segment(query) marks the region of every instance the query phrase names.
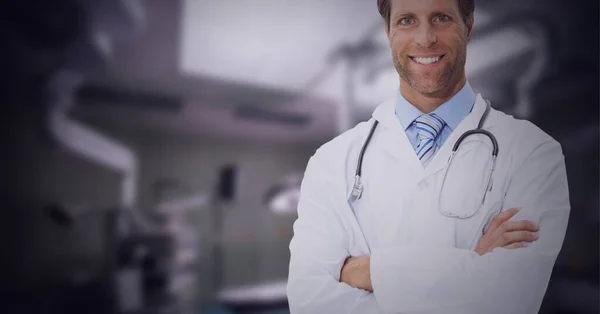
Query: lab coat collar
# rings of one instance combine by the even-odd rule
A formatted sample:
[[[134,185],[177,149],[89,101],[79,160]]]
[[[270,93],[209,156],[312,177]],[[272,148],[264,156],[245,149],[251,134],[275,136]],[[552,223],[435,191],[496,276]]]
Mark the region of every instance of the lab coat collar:
[[[402,126],[395,115],[395,99],[391,99],[379,105],[373,112],[373,118],[380,123],[382,135],[385,136],[384,143],[389,143],[382,148],[394,157],[402,159],[406,162],[409,169],[415,169],[413,174],[419,181],[436,172],[444,168],[452,148],[459,137],[466,131],[476,128],[478,123],[484,112],[487,105],[481,94],[477,94],[475,104],[472,111],[469,114],[456,128],[435,155],[425,169],[418,159]],[[487,129],[495,123],[495,119],[492,109],[485,123],[484,128]]]
[[[374,119],[378,121],[381,126],[387,128],[393,127],[400,124],[395,117],[395,98],[391,98],[393,99],[389,99],[376,107],[372,115]]]
[[[411,143],[403,127],[395,114],[395,97],[377,106],[373,113],[373,119],[379,121],[379,126],[374,136],[380,137],[383,144],[381,150],[393,159],[399,161],[406,166],[404,169],[407,178],[419,180],[424,176],[423,168],[415,153]]]

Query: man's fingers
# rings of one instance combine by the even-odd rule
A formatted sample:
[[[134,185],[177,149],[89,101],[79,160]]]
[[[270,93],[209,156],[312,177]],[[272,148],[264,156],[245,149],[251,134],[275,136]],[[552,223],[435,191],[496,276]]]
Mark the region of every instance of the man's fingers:
[[[476,252],[482,255],[490,251],[494,248],[499,247],[512,248],[510,249],[525,247],[531,242],[535,241],[539,238],[537,233],[540,229],[539,225],[531,221],[525,220],[520,220],[508,221],[519,212],[520,208],[511,208],[501,213],[494,218],[487,231],[477,244]]]
[[[505,246],[520,242],[530,242],[537,241],[538,237],[537,233],[533,232],[525,231],[513,231],[511,232],[507,232],[502,234],[498,240],[496,244],[497,247],[505,247]]]
[[[488,230],[488,232],[493,232],[498,228],[506,221],[507,221],[511,218],[516,214],[518,213],[519,209],[515,208],[511,208],[501,213],[494,218]]]
[[[518,243],[513,243],[504,247],[504,248],[509,249],[513,249],[522,248],[527,246],[527,243],[525,242],[516,242]]]
[[[516,221],[507,221],[503,223],[500,227],[500,228],[503,232],[518,231],[526,231],[535,232],[539,231],[539,226],[535,223],[531,221],[525,220],[520,220]]]
[[[499,240],[508,236],[513,232],[522,231],[527,231],[532,233],[539,231],[539,227],[534,222],[523,220],[519,221],[508,221],[504,222],[501,226],[496,229],[491,236],[492,240],[493,239]],[[508,244],[510,243],[505,243]]]

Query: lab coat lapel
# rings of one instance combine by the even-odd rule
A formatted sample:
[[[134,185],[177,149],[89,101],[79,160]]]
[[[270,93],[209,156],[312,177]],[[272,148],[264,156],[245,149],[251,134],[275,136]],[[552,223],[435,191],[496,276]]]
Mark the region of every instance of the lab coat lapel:
[[[395,160],[400,162],[405,166],[404,169],[408,172],[405,178],[412,178],[417,182],[423,179],[425,173],[421,163],[418,158],[407,136],[405,131],[395,115],[394,99],[391,99],[378,106],[372,115],[379,123],[378,130],[380,139],[383,144],[379,145],[384,153],[385,153]]]
[[[487,104],[480,94],[478,94],[472,111],[458,126],[449,136],[430,162],[425,169],[425,178],[437,172],[446,167],[452,149],[459,137],[466,131],[476,128],[486,108]],[[492,112],[491,110],[485,123],[485,129],[492,125]]]

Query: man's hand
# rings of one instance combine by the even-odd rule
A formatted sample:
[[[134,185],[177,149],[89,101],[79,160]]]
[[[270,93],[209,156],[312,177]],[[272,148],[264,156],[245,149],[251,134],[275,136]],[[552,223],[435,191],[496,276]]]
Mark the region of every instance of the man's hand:
[[[342,268],[340,278],[340,282],[343,282],[355,288],[366,290],[372,292],[373,290],[371,283],[370,264],[370,256],[366,255],[356,257],[351,257],[347,258]]]
[[[490,252],[497,247],[503,247],[509,249],[513,249],[525,247],[527,243],[532,242],[538,239],[537,231],[539,231],[539,226],[533,222],[525,220],[515,221],[509,221],[519,210],[515,208],[511,208],[495,217],[489,229],[483,237],[479,241],[475,250],[480,256]]]

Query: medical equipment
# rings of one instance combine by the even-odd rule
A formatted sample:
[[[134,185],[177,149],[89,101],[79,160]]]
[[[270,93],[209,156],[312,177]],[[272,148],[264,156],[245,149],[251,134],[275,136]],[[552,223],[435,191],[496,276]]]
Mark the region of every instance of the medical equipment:
[[[456,214],[446,211],[441,210],[440,207],[439,201],[441,197],[442,188],[456,152],[464,139],[471,135],[480,134],[487,136],[491,141],[493,146],[492,155],[492,160],[487,179],[486,190],[482,198],[482,204],[485,199],[485,194],[492,189],[492,177],[498,153],[498,144],[494,135],[490,132],[482,128],[491,108],[488,101],[486,108],[478,124],[477,128],[467,131],[460,136],[454,145],[444,174],[438,195],[438,209],[443,215],[448,217],[465,218],[470,217],[476,213],[476,211],[464,214]],[[362,163],[366,149],[370,142],[373,134],[378,125],[378,121],[376,120],[371,128],[367,138],[364,143],[359,154],[358,162],[352,191],[349,200],[351,203],[361,198],[364,188],[361,182],[362,168]]]

